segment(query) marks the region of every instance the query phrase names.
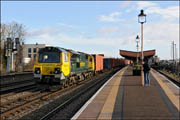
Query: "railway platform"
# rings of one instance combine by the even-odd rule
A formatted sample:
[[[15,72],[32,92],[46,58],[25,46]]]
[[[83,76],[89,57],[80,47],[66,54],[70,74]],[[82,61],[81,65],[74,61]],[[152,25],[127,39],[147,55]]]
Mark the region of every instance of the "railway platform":
[[[132,68],[129,66],[118,72],[102,86],[90,100],[86,102],[86,104],[70,119],[180,119],[180,105],[179,101],[180,97],[179,91],[180,89],[174,84],[166,78],[155,71],[156,70],[151,69],[150,76],[150,86],[141,86],[141,76],[132,76]]]

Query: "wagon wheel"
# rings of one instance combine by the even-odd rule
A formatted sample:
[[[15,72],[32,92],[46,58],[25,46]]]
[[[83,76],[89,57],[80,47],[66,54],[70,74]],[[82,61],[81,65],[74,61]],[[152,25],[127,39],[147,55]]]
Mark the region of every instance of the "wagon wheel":
[[[62,80],[61,85],[62,87],[60,88],[66,88],[66,85],[65,80]]]
[[[70,83],[69,79],[65,79],[65,87],[67,87],[71,84]]]
[[[82,76],[82,80],[85,80],[86,78],[84,74],[80,75]]]
[[[66,79],[65,78],[64,87],[65,89],[68,85],[68,83]]]
[[[68,80],[69,81],[69,85],[72,86],[73,85],[73,81],[70,77]]]

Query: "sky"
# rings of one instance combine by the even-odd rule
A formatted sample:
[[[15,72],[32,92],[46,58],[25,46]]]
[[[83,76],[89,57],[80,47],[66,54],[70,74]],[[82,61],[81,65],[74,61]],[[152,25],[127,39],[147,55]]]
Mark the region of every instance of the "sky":
[[[143,24],[144,40],[144,50],[149,50],[156,49],[156,55],[162,59],[172,59],[171,51],[172,45],[172,41],[174,41],[177,48],[177,53],[179,50],[179,2],[177,1],[107,1],[37,1],[39,2],[31,1],[1,1],[1,22],[5,24],[13,21],[24,24],[27,32],[25,42],[25,44],[44,44],[66,48],[88,53],[91,54],[103,54],[109,57],[121,57],[119,54],[119,50],[137,51],[136,44],[136,37],[137,35],[141,36],[141,26],[138,22],[138,15],[142,8],[147,16],[146,18],[148,20]]]

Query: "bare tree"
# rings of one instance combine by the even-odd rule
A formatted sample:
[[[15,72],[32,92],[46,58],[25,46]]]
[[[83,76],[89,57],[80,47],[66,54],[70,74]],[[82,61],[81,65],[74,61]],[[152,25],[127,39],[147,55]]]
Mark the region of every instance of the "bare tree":
[[[20,44],[20,46],[17,52],[16,57],[16,65],[15,65],[16,67],[14,68],[18,68],[19,65],[22,64],[23,55],[22,52],[22,44],[25,40],[26,30],[25,31],[25,26],[23,24],[19,24],[19,23],[13,21],[13,22],[8,23],[4,24],[1,24],[1,43],[3,47],[2,48],[6,49],[7,43],[7,38],[11,38],[12,42],[16,43],[15,42],[15,38],[19,38]],[[6,61],[5,59],[4,61]]]
[[[22,24],[20,24],[16,22],[9,22],[11,23],[7,23],[5,26],[5,33],[6,35],[4,36],[9,37],[13,40],[16,38],[19,38],[20,40],[20,42],[24,42],[26,33],[25,26]]]
[[[4,48],[5,44],[6,34],[6,25],[4,24],[0,24],[0,37],[1,35],[0,44],[0,72],[4,72],[6,70],[2,69],[6,67],[5,64],[6,66],[5,52]]]

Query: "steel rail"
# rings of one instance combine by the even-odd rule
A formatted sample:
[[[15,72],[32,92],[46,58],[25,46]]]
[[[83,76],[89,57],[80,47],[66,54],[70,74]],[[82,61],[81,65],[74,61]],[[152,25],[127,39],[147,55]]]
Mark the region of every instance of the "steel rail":
[[[17,88],[17,90],[15,90],[15,91],[3,94],[0,95],[0,97],[1,99],[5,97],[11,96],[17,93],[23,92],[29,90],[36,88],[38,88],[34,85],[29,85],[31,86],[26,86],[21,88]]]
[[[52,96],[54,96],[61,93],[66,91],[72,88],[73,87],[77,86],[77,84],[73,84],[75,85],[73,85],[69,87],[54,91],[45,95],[43,95],[37,98],[31,99],[33,100],[26,101],[26,103],[21,104],[8,110],[1,113],[0,116],[1,119],[5,118],[9,115],[16,112],[17,111],[21,111],[21,109],[24,109],[29,106],[39,102],[48,98]],[[78,82],[78,86],[79,85],[85,82],[88,82],[89,78],[85,80],[80,82],[79,84]]]
[[[53,94],[55,94],[54,91],[53,93],[49,93],[41,96],[37,98],[35,98],[31,100],[26,101],[24,104],[21,104],[8,110],[3,112],[0,114],[2,120],[5,116],[6,118],[8,115],[17,111],[21,111],[20,110],[25,108],[26,107],[36,103],[37,102],[38,102],[44,99]],[[60,91],[55,91],[58,92]]]
[[[157,70],[153,68],[153,69],[163,75],[167,78],[172,82],[178,86],[179,88],[180,86],[180,82],[177,81],[171,77],[164,73],[159,70]]]
[[[77,84],[75,84],[69,87],[62,89],[54,91],[45,95],[40,96],[40,97],[29,100],[26,100],[25,103],[17,105],[18,106],[14,107],[13,108],[6,111],[0,114],[0,118],[3,119],[7,119],[7,118],[12,116],[9,116],[10,114],[14,116],[12,117],[14,117],[20,114],[21,112],[19,111],[25,111],[27,107],[28,108],[31,108],[29,107],[33,106],[37,104],[40,104],[40,102],[46,100],[50,100],[48,99],[52,96],[56,96],[59,95],[64,92],[69,90],[73,88],[71,87],[75,88],[73,87],[78,86],[84,83],[85,82],[90,82],[92,78],[93,77],[89,78],[80,82]]]
[[[67,100],[58,106],[50,112],[41,118],[40,120],[48,120],[49,119],[58,112],[64,108],[75,100],[79,97],[84,94],[91,89],[96,85],[100,83],[104,80],[109,76],[109,74],[104,77],[95,82],[85,89],[71,97],[71,98]]]
[[[15,102],[22,101],[20,102],[24,102],[21,100],[27,101],[24,99],[27,99],[31,97],[36,96],[36,98],[38,94],[41,94],[40,91],[38,91],[36,92],[31,94],[25,95],[22,96],[15,99],[6,101],[7,102],[1,103],[0,107],[1,106],[2,107],[6,107],[6,105],[10,105],[15,103],[15,104],[19,104]],[[4,113],[4,112],[3,111],[3,113]]]
[[[26,87],[30,86],[34,86],[35,84],[36,83],[32,80],[26,80],[24,81],[14,82],[9,84],[1,85],[0,90],[0,95],[1,95],[12,92],[13,91]]]
[[[2,84],[0,87],[0,89],[12,86],[19,84],[22,84],[31,82],[35,81],[32,79],[30,80],[26,80],[14,82],[6,84]]]

